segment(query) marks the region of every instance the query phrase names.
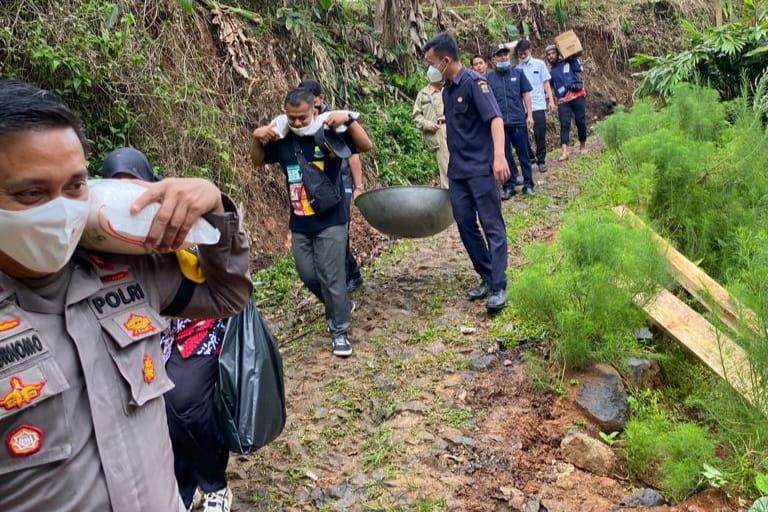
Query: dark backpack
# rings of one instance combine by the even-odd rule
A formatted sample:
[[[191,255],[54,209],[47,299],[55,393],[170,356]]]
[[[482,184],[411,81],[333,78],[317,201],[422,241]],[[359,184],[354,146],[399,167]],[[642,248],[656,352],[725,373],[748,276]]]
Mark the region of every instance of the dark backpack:
[[[337,183],[332,182],[328,175],[315,165],[314,163],[308,162],[300,148],[297,138],[294,135],[293,140],[294,151],[297,158],[301,173],[303,186],[312,209],[318,214],[325,212],[337,206],[341,201],[342,195],[339,187]]]

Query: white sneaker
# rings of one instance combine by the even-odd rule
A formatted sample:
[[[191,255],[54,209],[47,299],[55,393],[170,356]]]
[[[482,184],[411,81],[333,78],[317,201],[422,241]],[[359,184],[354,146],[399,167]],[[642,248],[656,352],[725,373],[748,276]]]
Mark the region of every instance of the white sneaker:
[[[189,509],[190,510],[202,508],[203,500],[203,493],[198,486],[195,491],[191,505]]]
[[[228,486],[214,492],[205,493],[203,498],[204,508],[204,512],[230,512],[233,496],[231,491]]]

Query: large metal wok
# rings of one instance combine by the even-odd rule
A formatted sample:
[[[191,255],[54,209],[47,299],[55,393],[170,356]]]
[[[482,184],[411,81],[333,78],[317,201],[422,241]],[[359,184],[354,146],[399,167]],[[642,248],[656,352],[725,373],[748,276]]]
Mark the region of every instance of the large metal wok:
[[[444,230],[454,222],[449,194],[446,189],[424,186],[393,186],[363,193],[356,199],[355,204],[372,227],[381,232],[388,235],[407,238],[419,238],[431,236]]]

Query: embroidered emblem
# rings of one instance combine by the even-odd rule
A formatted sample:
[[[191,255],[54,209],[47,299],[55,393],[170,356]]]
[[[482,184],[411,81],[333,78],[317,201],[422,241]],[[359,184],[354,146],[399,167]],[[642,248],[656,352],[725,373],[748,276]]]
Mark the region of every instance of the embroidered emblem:
[[[21,323],[19,319],[11,319],[11,320],[0,322],[0,332],[4,332],[15,328],[21,324],[19,323]]]
[[[315,146],[314,151],[314,157],[317,158],[322,158],[323,156],[323,154],[319,146]]]
[[[124,327],[130,331],[131,336],[135,337],[156,331],[155,327],[147,316],[131,313],[128,318],[123,324]]]
[[[27,425],[21,425],[10,433],[6,439],[6,445],[9,452],[13,457],[22,457],[31,455],[38,452],[42,445],[43,433],[40,429]]]
[[[88,259],[96,266],[101,269],[110,271],[113,270],[113,266],[105,262],[99,257],[94,254],[88,254]]]
[[[104,283],[110,283],[120,281],[124,279],[129,276],[129,270],[123,270],[116,273],[102,276],[101,275],[100,280]]]
[[[0,399],[0,406],[7,410],[11,410],[15,408],[21,408],[35,400],[41,395],[41,391],[45,384],[44,379],[35,384],[23,384],[21,380],[17,375],[10,378],[10,384],[11,390]]]
[[[463,97],[459,96],[457,99],[457,101],[458,103],[462,103],[463,101]]]
[[[487,82],[482,81],[478,82],[478,83],[482,93],[486,94],[490,93],[490,90],[488,85]]]
[[[150,384],[154,379],[155,372],[154,369],[154,365],[152,359],[149,354],[145,354],[143,361],[143,376],[146,383]]]

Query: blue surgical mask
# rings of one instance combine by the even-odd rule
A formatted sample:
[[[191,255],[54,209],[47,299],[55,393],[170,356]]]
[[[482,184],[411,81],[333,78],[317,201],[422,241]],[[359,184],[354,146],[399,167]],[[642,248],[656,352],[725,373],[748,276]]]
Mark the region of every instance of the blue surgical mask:
[[[507,61],[496,62],[496,68],[500,70],[506,70],[510,68],[511,68],[512,64],[511,62]]]

